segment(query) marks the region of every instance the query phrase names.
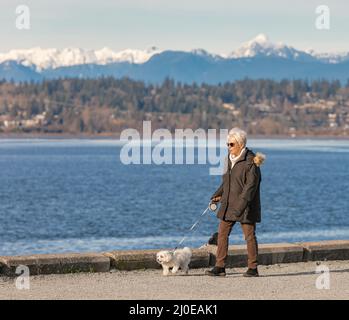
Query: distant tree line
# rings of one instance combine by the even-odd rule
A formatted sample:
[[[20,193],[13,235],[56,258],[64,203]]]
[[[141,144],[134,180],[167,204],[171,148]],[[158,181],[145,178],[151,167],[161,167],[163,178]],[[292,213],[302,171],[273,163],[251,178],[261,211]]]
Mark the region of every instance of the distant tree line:
[[[49,80],[38,83],[25,83],[17,84],[0,80],[0,130],[4,132],[13,131],[17,132],[90,133],[117,133],[126,128],[140,128],[143,120],[151,120],[154,129],[160,127],[172,129],[179,128],[229,128],[234,125],[242,126],[253,134],[287,134],[292,131],[303,133],[327,133],[334,128],[343,132],[348,114],[349,82],[343,87],[339,81],[318,80],[320,81],[290,80],[275,81],[266,79],[255,80],[247,79],[215,85],[201,84],[185,84],[166,78],[161,85],[148,84],[126,78],[118,79],[109,77],[97,79],[69,79]],[[328,127],[328,114],[338,114],[337,126]],[[43,120],[33,125],[27,125],[23,120],[36,119],[40,114]],[[22,121],[25,125],[10,125],[7,121]]]

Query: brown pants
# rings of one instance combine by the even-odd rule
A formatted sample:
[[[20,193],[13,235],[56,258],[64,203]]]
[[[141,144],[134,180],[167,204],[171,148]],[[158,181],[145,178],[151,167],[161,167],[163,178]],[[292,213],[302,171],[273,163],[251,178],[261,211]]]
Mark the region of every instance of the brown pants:
[[[218,234],[218,244],[216,258],[216,267],[225,267],[228,252],[229,236],[231,232],[232,228],[236,222],[234,221],[227,221],[221,220],[219,225]],[[241,224],[245,239],[247,243],[248,263],[248,268],[254,269],[257,268],[258,249],[258,245],[255,233],[256,228],[256,224]]]

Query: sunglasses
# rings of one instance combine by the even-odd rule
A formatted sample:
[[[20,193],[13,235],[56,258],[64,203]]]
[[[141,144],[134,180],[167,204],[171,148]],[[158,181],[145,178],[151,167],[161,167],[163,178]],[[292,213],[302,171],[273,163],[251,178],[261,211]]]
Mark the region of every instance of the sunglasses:
[[[235,145],[235,143],[227,143],[227,147],[234,147]]]

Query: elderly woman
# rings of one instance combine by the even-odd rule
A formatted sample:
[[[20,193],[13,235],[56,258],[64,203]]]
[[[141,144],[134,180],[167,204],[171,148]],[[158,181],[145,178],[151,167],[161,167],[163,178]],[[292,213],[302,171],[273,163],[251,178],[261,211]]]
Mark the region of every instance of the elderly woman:
[[[237,128],[233,128],[229,133],[227,139],[227,144],[229,151],[228,162],[228,166],[222,177],[222,183],[218,189],[210,199],[214,202],[221,201],[221,205],[217,215],[220,220],[218,231],[218,240],[215,267],[205,273],[212,276],[225,276],[225,265],[228,252],[229,236],[232,229],[236,222],[240,222],[247,243],[248,263],[248,269],[243,275],[249,277],[254,277],[258,276],[257,264],[258,250],[258,246],[255,233],[256,229],[256,223],[261,221],[260,189],[261,175],[260,166],[264,160],[264,155],[257,153],[256,155],[246,147],[247,138],[245,132]]]

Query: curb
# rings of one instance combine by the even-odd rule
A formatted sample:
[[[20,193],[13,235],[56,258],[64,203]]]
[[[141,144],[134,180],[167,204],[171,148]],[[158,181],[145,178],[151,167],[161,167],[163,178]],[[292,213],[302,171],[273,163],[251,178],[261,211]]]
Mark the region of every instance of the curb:
[[[110,258],[111,266],[112,267],[119,270],[126,270],[149,269],[158,269],[163,268],[156,261],[156,253],[161,250],[141,250],[119,251],[115,251],[102,253],[106,256]],[[208,251],[200,249],[192,249],[192,257],[191,261],[189,265],[190,268],[196,268],[209,267],[210,258],[210,254]]]
[[[349,240],[336,240],[334,241],[312,242],[303,243],[299,243],[299,245],[303,246],[304,250],[304,261],[315,261],[338,260],[349,260]]]
[[[109,258],[111,267],[120,270],[126,270],[149,269],[154,269],[162,267],[155,261],[156,253],[160,250],[131,250],[129,251],[115,251],[107,252],[103,253],[104,256]]]
[[[49,274],[57,274],[81,272],[108,272],[112,269],[123,270],[160,269],[161,267],[156,261],[156,254],[160,249],[155,249],[151,250],[136,250],[114,251],[99,253],[82,253],[52,254],[21,256],[0,256],[0,276],[17,276],[22,272],[16,272],[17,267],[23,265],[29,268],[30,275]],[[286,263],[292,263],[314,261],[339,260],[349,260],[349,240],[334,240],[332,241],[309,242],[299,243],[287,243],[259,244],[259,250],[258,261],[259,265],[268,265]],[[192,257],[189,268],[202,268],[214,266],[215,262],[215,256],[217,247],[212,245],[208,245],[197,249],[192,249]],[[228,249],[227,267],[247,267],[247,252],[246,245],[231,245]]]
[[[258,265],[268,265],[284,263],[290,263],[303,262],[304,249],[301,245],[286,243],[278,243],[274,244],[262,244],[258,246]],[[228,255],[226,265],[226,267],[247,267],[247,250],[246,245],[233,245],[228,247]],[[208,249],[211,255],[210,266],[215,266],[216,246],[212,246],[212,247]],[[348,242],[348,253],[349,251],[349,240]]]
[[[6,256],[0,257],[0,270],[1,275],[10,276],[19,276],[23,271],[23,269],[15,273],[18,266],[28,266],[30,275],[49,274],[78,273],[76,272],[106,272],[110,270],[110,259],[101,254],[95,253],[70,253],[68,254],[49,254],[25,256]]]

